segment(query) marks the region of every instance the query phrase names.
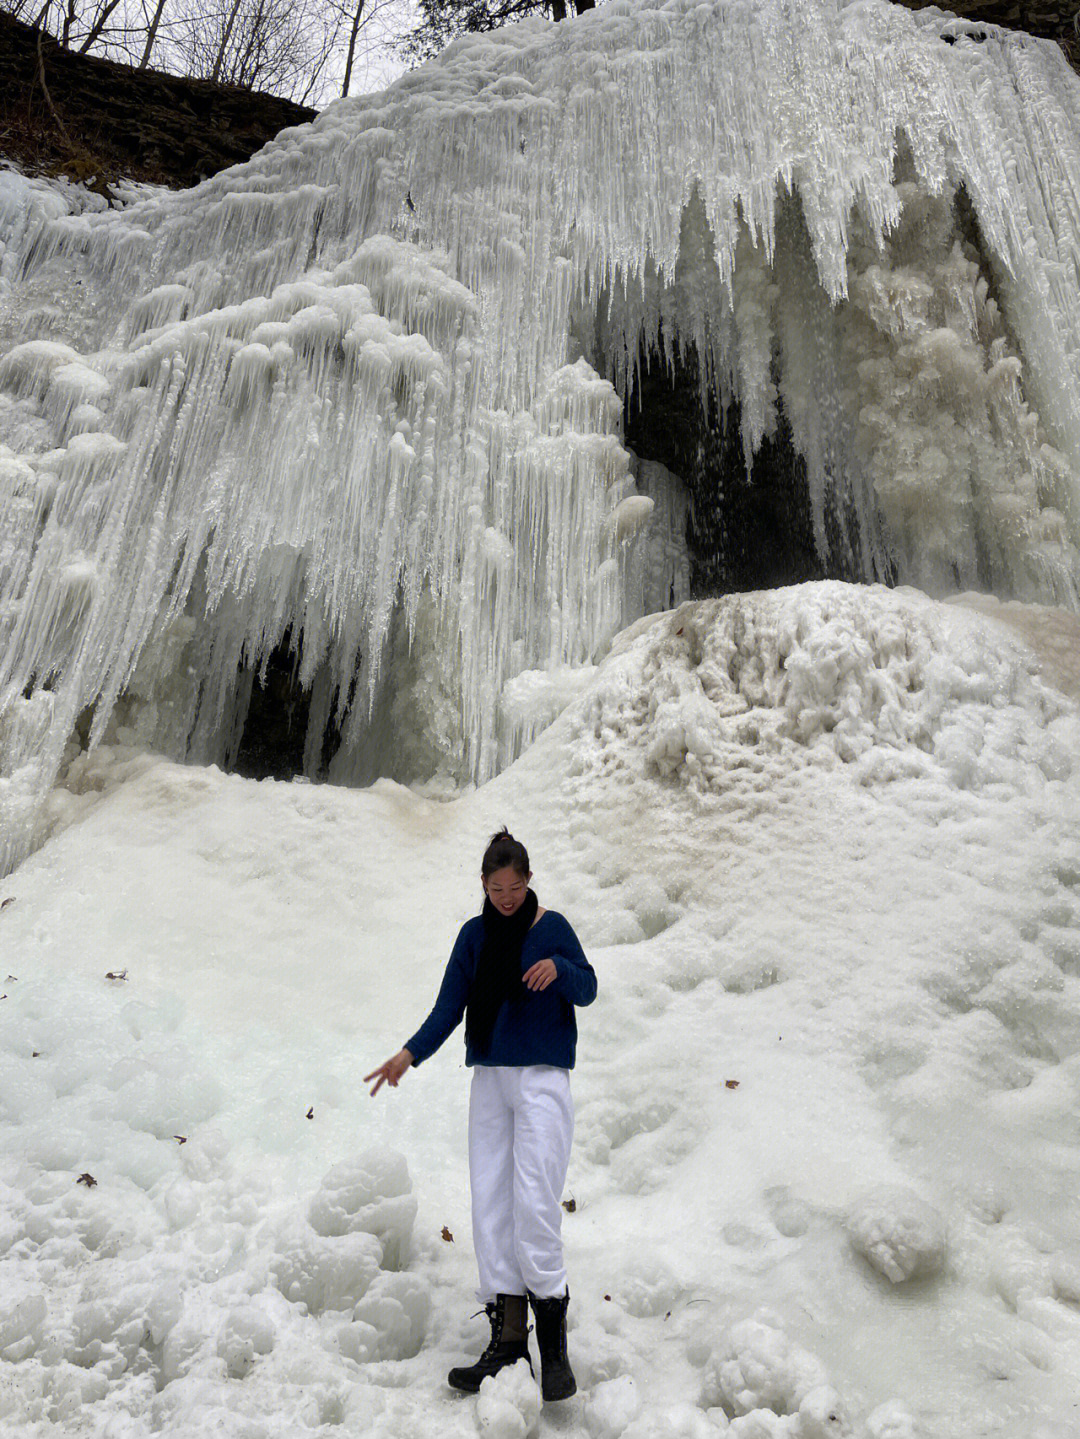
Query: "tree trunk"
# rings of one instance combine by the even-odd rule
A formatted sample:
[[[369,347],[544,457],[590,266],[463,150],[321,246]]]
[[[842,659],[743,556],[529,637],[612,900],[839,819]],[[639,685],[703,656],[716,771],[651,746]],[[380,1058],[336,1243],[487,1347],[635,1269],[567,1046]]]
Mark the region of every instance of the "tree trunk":
[[[552,19],[555,21],[563,21],[567,16],[566,0],[551,0]]]
[[[101,35],[109,18],[119,4],[121,0],[107,0],[100,10],[87,35],[80,46],[77,53],[84,54]]]
[[[575,0],[576,13],[580,14],[595,7],[596,0]]]
[[[150,57],[155,43],[159,25],[167,0],[158,0],[148,28],[146,44],[137,68],[142,69],[148,69]]]
[[[218,83],[235,23],[243,0],[234,0],[231,7],[211,73],[209,79]]]
[[[357,0],[356,6],[353,16],[347,48],[347,58],[342,87],[342,98],[347,97],[349,88],[354,60],[354,54],[363,12],[365,7],[366,0]]]

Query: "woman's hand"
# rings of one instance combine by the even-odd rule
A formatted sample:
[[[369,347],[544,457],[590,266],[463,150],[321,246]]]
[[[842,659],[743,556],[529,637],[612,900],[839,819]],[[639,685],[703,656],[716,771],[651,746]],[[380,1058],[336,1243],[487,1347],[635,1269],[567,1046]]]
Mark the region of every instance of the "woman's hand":
[[[396,1087],[401,1077],[412,1064],[414,1057],[407,1048],[403,1048],[394,1056],[370,1074],[363,1078],[365,1083],[378,1078],[371,1091],[373,1097],[385,1081],[392,1087]]]
[[[530,991],[539,992],[547,988],[558,976],[558,971],[553,959],[547,958],[534,963],[522,976],[523,982]]]

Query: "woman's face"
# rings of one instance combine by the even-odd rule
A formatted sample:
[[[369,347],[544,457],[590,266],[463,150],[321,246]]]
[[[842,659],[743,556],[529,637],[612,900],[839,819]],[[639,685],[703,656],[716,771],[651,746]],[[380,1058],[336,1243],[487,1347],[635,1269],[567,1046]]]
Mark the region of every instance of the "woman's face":
[[[508,916],[514,914],[520,907],[526,896],[531,875],[523,876],[510,865],[492,872],[487,878],[482,877],[485,893],[499,912]]]

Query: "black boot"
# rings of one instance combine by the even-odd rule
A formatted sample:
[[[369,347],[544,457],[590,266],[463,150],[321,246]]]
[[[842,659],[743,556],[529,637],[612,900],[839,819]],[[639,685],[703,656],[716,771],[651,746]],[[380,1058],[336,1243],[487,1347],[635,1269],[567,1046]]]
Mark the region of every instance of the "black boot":
[[[477,1393],[483,1380],[521,1359],[525,1359],[532,1370],[528,1349],[527,1330],[527,1308],[525,1296],[498,1294],[494,1303],[484,1305],[491,1325],[491,1339],[486,1349],[473,1365],[453,1368],[447,1379],[450,1387],[470,1393]]]
[[[528,1295],[534,1314],[537,1341],[540,1353],[542,1374],[542,1396],[545,1401],[563,1400],[575,1394],[577,1386],[567,1355],[566,1318],[569,1294],[568,1289],[562,1297],[539,1298],[529,1290]]]

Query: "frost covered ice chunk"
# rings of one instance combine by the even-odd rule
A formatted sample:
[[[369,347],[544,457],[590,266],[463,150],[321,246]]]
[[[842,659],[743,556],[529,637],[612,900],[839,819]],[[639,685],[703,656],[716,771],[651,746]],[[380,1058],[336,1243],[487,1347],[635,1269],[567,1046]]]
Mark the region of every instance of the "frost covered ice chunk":
[[[309,1207],[308,1216],[312,1227],[321,1237],[361,1233],[375,1236],[380,1242],[382,1268],[399,1269],[406,1265],[417,1207],[406,1162],[402,1155],[387,1149],[369,1149],[355,1159],[337,1165],[327,1173]]]
[[[483,1380],[476,1401],[477,1429],[482,1439],[531,1439],[539,1433],[541,1408],[540,1391],[526,1361],[520,1361]]]
[[[596,1384],[587,1398],[584,1417],[586,1430],[591,1439],[618,1439],[642,1413],[642,1399],[631,1375],[621,1375],[615,1378]]]
[[[291,1301],[304,1303],[312,1313],[351,1308],[366,1296],[381,1269],[399,1270],[406,1264],[417,1205],[404,1156],[387,1149],[372,1149],[329,1170],[304,1214],[292,1215],[279,1241],[271,1267],[280,1291]],[[393,1285],[372,1297],[369,1307],[386,1322],[375,1327],[395,1330],[390,1348],[409,1347],[418,1322],[423,1319],[423,1306],[406,1283],[399,1296]],[[404,1324],[399,1310],[407,1314]]]
[[[929,1278],[941,1272],[945,1264],[947,1252],[946,1228],[943,1219],[934,1207],[910,1190],[895,1186],[882,1186],[858,1198],[848,1213],[845,1223],[853,1245],[872,1267],[896,1285],[917,1278]]]
[[[702,1400],[705,1407],[720,1406],[732,1417],[746,1415],[755,1410],[767,1409],[780,1416],[797,1414],[805,1399],[825,1384],[826,1376],[820,1363],[812,1354],[792,1342],[775,1323],[753,1318],[734,1325],[713,1351],[706,1364]]]
[[[0,1310],[0,1357],[9,1362],[15,1363],[27,1358],[36,1351],[41,1340],[42,1327],[46,1318],[46,1303],[44,1297],[39,1294],[15,1300],[7,1299]]]
[[[95,1424],[116,1400],[122,1409],[137,1390],[145,1399],[139,1424],[156,1428],[218,1426],[225,1434],[285,1432],[280,1426],[253,1427],[260,1412],[277,1413],[290,1433],[316,1426],[297,1411],[305,1384],[330,1414],[344,1373],[379,1360],[401,1361],[416,1355],[428,1331],[429,1285],[417,1275],[384,1268],[389,1251],[396,1267],[406,1262],[415,1207],[405,1160],[384,1145],[333,1166],[322,1185],[301,1184],[299,1195],[237,1135],[237,1125],[220,1126],[224,1090],[176,1039],[179,1009],[129,998],[133,988],[73,979],[42,987],[25,972],[9,981],[0,1048],[0,1143],[4,1153],[0,1245],[6,1279],[0,1309],[0,1350],[6,1370],[0,1405],[3,1424],[70,1423],[88,1406]],[[94,1173],[93,1188],[74,1182],[82,1170]],[[330,1233],[318,1234],[307,1217],[313,1211]],[[200,1110],[216,1122],[191,1125]]]
[[[899,1401],[889,1401],[873,1410],[867,1417],[866,1426],[868,1439],[919,1439],[922,1432],[910,1412]]]
[[[350,1308],[363,1297],[380,1269],[382,1246],[374,1236],[366,1233],[347,1233],[331,1237],[320,1235],[299,1215],[277,1241],[270,1268],[280,1292],[291,1302],[304,1304],[311,1313]]]

